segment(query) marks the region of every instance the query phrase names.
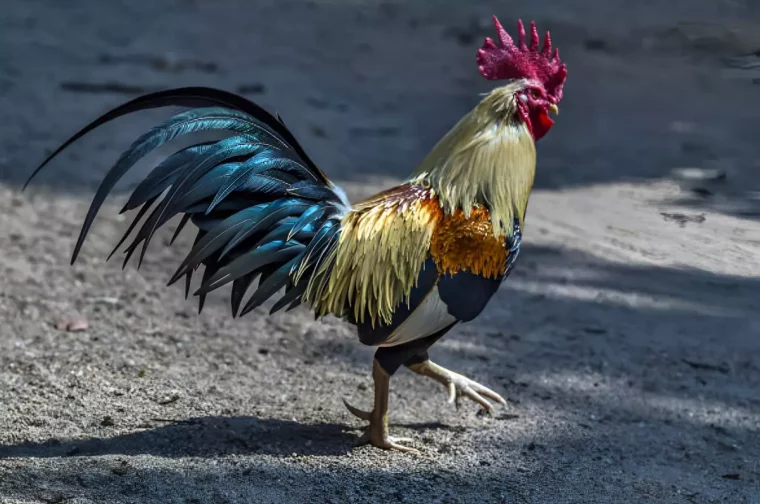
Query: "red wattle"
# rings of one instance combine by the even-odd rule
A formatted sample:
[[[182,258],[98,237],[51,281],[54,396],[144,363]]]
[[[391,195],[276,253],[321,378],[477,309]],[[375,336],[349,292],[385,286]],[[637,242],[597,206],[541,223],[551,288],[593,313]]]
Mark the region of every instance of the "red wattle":
[[[539,111],[535,114],[532,122],[534,139],[537,140],[544,136],[553,126],[554,122],[549,116],[548,111],[544,109]]]

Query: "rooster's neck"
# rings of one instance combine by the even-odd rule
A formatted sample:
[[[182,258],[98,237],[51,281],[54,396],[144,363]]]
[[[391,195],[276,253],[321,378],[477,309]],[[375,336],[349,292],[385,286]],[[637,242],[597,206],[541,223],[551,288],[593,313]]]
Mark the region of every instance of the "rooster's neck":
[[[511,237],[515,219],[522,226],[535,175],[536,157],[535,144],[528,128],[517,113],[514,95],[523,85],[519,81],[492,91],[469,113],[458,122],[439,142],[413,173],[414,179],[423,180],[431,185],[446,213],[450,214],[461,208],[468,217],[474,207],[483,206],[489,210],[495,237]]]

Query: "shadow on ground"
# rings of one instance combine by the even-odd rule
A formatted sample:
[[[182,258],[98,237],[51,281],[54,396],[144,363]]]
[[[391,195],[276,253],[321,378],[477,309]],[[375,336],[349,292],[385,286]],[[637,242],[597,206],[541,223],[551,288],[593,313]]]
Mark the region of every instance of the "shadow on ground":
[[[344,432],[348,427],[335,424],[305,424],[292,421],[251,417],[203,417],[174,421],[155,419],[151,422],[159,427],[144,426],[144,430],[112,437],[75,440],[52,440],[41,443],[24,443],[14,446],[0,446],[0,458],[31,457],[35,458],[46,457],[97,456],[108,455],[150,455],[164,457],[213,457],[237,454],[265,454],[283,456],[290,456],[294,453],[316,456],[347,454],[355,437]]]
[[[14,475],[21,480],[36,480],[42,483],[32,495],[0,481],[0,495],[25,500],[32,498],[45,502],[112,502],[205,504],[209,502],[278,504],[286,502],[295,504],[359,502],[364,503],[407,502],[524,503],[535,502],[525,490],[486,469],[479,474],[469,477],[452,472],[438,474],[421,471],[388,471],[362,467],[296,467],[276,461],[225,463],[203,465],[191,460],[172,467],[133,467],[118,460],[96,460],[88,465],[73,463],[68,459],[66,464],[55,461],[40,466],[23,468]]]

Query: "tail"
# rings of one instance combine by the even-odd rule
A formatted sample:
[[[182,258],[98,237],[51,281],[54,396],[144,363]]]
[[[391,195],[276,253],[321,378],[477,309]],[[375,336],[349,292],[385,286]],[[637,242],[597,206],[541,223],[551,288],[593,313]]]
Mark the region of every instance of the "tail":
[[[232,281],[231,301],[233,316],[246,314],[285,286],[285,294],[272,308],[270,314],[288,305],[288,310],[300,304],[302,295],[315,276],[326,278],[329,266],[321,260],[329,256],[339,237],[341,219],[350,206],[344,195],[309,158],[279,117],[274,117],[259,106],[237,95],[216,89],[196,87],[168,90],[142,96],[110,111],[81,130],[48,157],[32,174],[24,186],[50,161],[72,143],[97,127],[124,115],[141,110],[166,106],[198,107],[179,114],[141,136],[119,158],[100,184],[84,221],[71,261],[75,262],[94,219],[107,196],[121,177],[138,161],[152,150],[184,134],[202,131],[230,131],[233,135],[222,140],[196,144],[178,151],[164,160],[135,188],[121,213],[139,208],[136,216],[108,259],[119,249],[151,207],[152,211],[125,250],[124,267],[141,244],[138,269],[154,233],[176,215],[183,214],[171,243],[190,220],[199,229],[194,245],[170,280],[169,285],[184,277],[187,298],[193,273],[201,264],[205,266],[200,288],[196,292],[201,312],[206,294]],[[240,306],[248,289],[258,276],[258,287],[240,312]]]

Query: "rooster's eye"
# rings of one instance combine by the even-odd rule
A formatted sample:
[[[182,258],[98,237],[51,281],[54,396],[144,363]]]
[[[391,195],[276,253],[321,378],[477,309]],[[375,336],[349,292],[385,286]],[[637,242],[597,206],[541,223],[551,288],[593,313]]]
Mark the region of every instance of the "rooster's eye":
[[[532,89],[531,92],[531,96],[534,98],[540,98],[540,93],[538,90],[534,89]]]

